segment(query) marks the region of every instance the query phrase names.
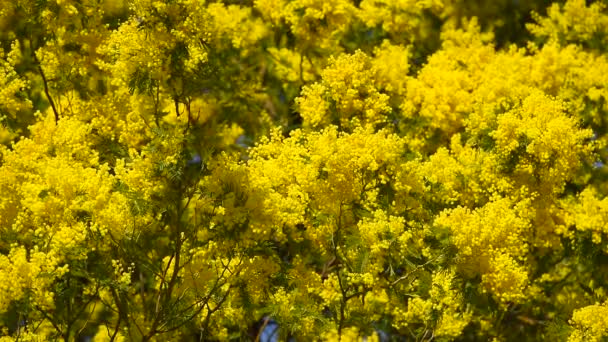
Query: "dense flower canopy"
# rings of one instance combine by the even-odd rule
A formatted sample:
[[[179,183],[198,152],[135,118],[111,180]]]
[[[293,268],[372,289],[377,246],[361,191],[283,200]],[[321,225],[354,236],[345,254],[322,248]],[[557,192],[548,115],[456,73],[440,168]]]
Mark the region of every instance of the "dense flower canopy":
[[[608,3],[604,1],[324,0],[0,0],[0,341],[205,341],[209,340],[448,341],[602,341],[608,338],[608,115]]]

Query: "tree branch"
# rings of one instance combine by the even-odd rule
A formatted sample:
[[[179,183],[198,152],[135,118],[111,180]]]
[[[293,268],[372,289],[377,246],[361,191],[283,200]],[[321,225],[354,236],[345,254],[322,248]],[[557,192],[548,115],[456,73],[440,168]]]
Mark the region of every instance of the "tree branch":
[[[38,70],[42,78],[44,85],[44,90],[46,97],[50,104],[52,108],[54,115],[56,124],[60,120],[59,115],[57,109],[49,91],[48,82],[44,72],[42,68],[40,60],[38,58],[35,53],[33,54],[35,63],[37,64]]]

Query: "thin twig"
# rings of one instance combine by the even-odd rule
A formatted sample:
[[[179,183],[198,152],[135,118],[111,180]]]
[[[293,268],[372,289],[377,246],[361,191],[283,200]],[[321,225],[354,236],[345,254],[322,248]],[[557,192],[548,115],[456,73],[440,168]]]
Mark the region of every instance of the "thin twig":
[[[257,336],[256,334],[255,342],[260,342],[261,335],[263,331],[264,331],[270,320],[270,317],[265,317],[262,325],[258,331]]]
[[[42,78],[44,85],[44,91],[47,98],[52,108],[54,115],[56,124],[59,120],[59,115],[57,109],[49,91],[48,82],[44,72],[42,68],[40,60],[38,58],[34,52],[34,60],[36,63],[38,67],[39,72]]]

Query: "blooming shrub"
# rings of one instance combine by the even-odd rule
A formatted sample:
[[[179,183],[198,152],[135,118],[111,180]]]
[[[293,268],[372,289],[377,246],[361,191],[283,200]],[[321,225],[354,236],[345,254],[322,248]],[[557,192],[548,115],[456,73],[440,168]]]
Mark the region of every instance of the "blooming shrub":
[[[196,0],[0,0],[0,341],[158,341],[229,340],[460,341],[495,340],[603,341],[608,338],[608,107],[608,9],[603,1],[585,1],[311,0],[200,1]]]

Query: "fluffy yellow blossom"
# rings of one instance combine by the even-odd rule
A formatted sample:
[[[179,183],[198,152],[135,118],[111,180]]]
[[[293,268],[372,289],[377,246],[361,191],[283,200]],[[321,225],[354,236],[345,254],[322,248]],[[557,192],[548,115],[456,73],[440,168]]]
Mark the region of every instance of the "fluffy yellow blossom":
[[[453,338],[460,335],[462,331],[471,321],[471,313],[464,308],[462,295],[455,289],[456,281],[454,271],[441,271],[432,274],[431,285],[427,300],[421,297],[415,297],[408,300],[407,305],[407,312],[398,307],[392,312],[395,320],[393,324],[396,328],[401,329],[413,327],[418,323],[423,322],[425,327],[434,326],[434,335],[441,338]]]
[[[162,51],[173,47],[176,42],[167,32],[159,32],[155,40],[151,40],[144,30],[138,30],[139,23],[134,17],[130,22],[122,25],[118,31],[114,31],[109,40],[98,48],[98,53],[108,57],[108,62],[103,61],[99,61],[98,64],[102,70],[107,70],[116,76],[113,80],[114,85],[122,85],[126,86],[128,83],[128,77],[132,75],[136,72],[147,73],[154,79],[161,79],[167,77],[163,72],[168,61],[163,59]],[[162,33],[163,39],[159,38]]]
[[[263,22],[258,19],[252,18],[251,8],[234,5],[230,5],[226,6],[220,3],[210,3],[206,10],[213,24],[211,31],[215,36],[229,39],[233,47],[246,49],[250,46],[258,43],[267,33],[267,29]]]
[[[277,49],[279,48],[269,48],[268,52],[276,62],[275,66],[276,70],[275,71],[278,77],[286,82],[309,82],[315,80],[314,71],[310,59],[295,51],[285,48]]]
[[[463,304],[463,300],[462,296],[455,288],[455,273],[452,271],[445,272],[436,272],[433,276],[432,282],[433,286],[429,292],[431,299],[434,303],[434,309],[442,312],[440,317],[437,323],[437,327],[434,332],[436,337],[445,338],[454,338],[460,335],[465,327],[471,322],[471,313],[466,310]]]
[[[20,110],[26,109],[31,106],[31,102],[21,96],[28,85],[27,80],[19,76],[14,69],[16,64],[20,61],[20,44],[16,41],[12,43],[10,52],[6,54],[0,49],[0,122],[7,116],[15,118]]]
[[[282,18],[288,26],[293,34],[300,39],[300,44],[305,47],[312,45],[318,46],[325,49],[335,49],[334,44],[347,30],[353,19],[353,14],[355,10],[354,6],[350,1],[342,0],[321,1],[319,0],[294,0],[292,1],[286,1],[282,11]],[[272,18],[275,14],[267,14],[274,11],[273,7],[266,5],[267,1],[256,1],[256,5],[262,10],[264,14]]]
[[[514,172],[516,179],[542,194],[553,192],[560,192],[565,182],[573,177],[574,172],[580,165],[580,156],[590,153],[589,145],[585,145],[585,140],[591,137],[591,131],[579,129],[576,120],[566,115],[564,109],[563,104],[537,92],[532,94],[523,100],[520,107],[498,117],[496,130],[490,133],[491,137],[495,139],[497,152],[506,160],[514,157],[518,159]],[[535,167],[540,167],[536,172],[532,171]],[[544,181],[540,184],[536,179]]]
[[[367,0],[281,0],[227,1],[173,0],[0,0],[0,333],[2,341],[92,340],[99,341],[262,340],[278,324],[279,339],[356,341],[415,340],[599,340],[606,339],[604,316],[608,290],[606,223],[608,186],[608,70],[605,3],[576,0],[561,1]]]
[[[309,86],[305,86],[296,101],[298,105],[300,114],[306,124],[312,127],[321,127],[332,122],[331,118],[330,105],[327,100],[327,88],[323,85],[319,83],[316,83]]]
[[[519,265],[510,255],[503,253],[498,253],[489,260],[487,273],[482,275],[482,282],[486,290],[495,295],[501,303],[517,303],[525,299],[527,294],[528,276],[525,267]]]
[[[428,139],[438,130],[444,133],[440,136],[450,136],[462,129],[464,116],[473,111],[474,98],[474,91],[479,85],[483,73],[468,72],[482,67],[494,56],[495,52],[492,46],[483,44],[476,21],[472,21],[466,31],[462,30],[449,31],[445,34],[450,38],[445,40],[443,49],[432,55],[427,64],[419,73],[416,78],[409,79],[406,85],[407,91],[404,102],[400,106],[401,112],[405,120],[404,125],[411,125],[412,135]]]
[[[409,41],[421,40],[427,37],[426,26],[431,24],[424,20],[424,11],[429,10],[438,10],[443,6],[442,1],[438,0],[401,0],[397,1],[377,0],[363,0],[360,4],[359,16],[366,26],[373,27],[380,25],[384,31],[388,32],[398,39],[405,39]]]
[[[0,188],[8,194],[0,203],[1,229],[6,241],[23,246],[11,248],[11,254],[2,257],[4,264],[0,269],[10,286],[4,289],[2,310],[6,310],[8,305],[30,293],[32,303],[44,308],[55,307],[54,293],[55,282],[65,276],[71,277],[71,264],[87,259],[92,248],[99,245],[100,239],[118,238],[133,229],[125,219],[129,214],[129,205],[123,196],[113,192],[113,180],[106,165],[99,165],[97,153],[91,151],[90,127],[75,120],[65,119],[56,124],[51,114],[30,128],[31,134],[30,139],[23,139],[14,145],[12,151],[3,154]]]
[[[484,206],[472,212],[462,207],[442,212],[435,224],[446,226],[452,231],[453,242],[459,250],[459,254],[463,259],[460,266],[469,275],[481,274],[483,282],[487,289],[502,301],[510,302],[522,299],[527,280],[525,268],[518,264],[516,260],[524,261],[528,251],[527,241],[531,227],[526,208],[526,201],[514,204],[511,200],[504,198],[493,200]]]
[[[393,94],[397,99],[405,94],[409,71],[410,67],[409,60],[411,53],[409,48],[399,45],[393,45],[387,39],[379,47],[374,48],[374,57],[372,62],[373,66],[377,71],[376,81],[380,87],[383,87],[388,93]]]
[[[502,250],[516,257],[523,257],[527,251],[527,245],[521,240],[529,233],[530,225],[525,213],[527,203],[513,203],[510,199],[500,198],[488,203],[484,206],[474,211],[461,207],[442,212],[436,221],[436,224],[448,226],[453,232],[453,242],[460,250],[462,255],[469,259],[464,265],[478,272],[484,273],[487,269],[490,255],[494,252]]]
[[[568,342],[589,341],[602,341],[608,334],[608,322],[607,317],[608,310],[605,304],[596,304],[584,307],[574,311],[570,323],[574,329],[568,338]]]
[[[600,200],[597,196],[597,192],[589,187],[580,193],[575,203],[564,202],[567,206],[565,218],[565,223],[576,230],[584,232],[591,232],[593,243],[601,243],[605,238],[608,216],[608,199],[604,198]]]
[[[358,223],[358,226],[362,240],[370,248],[372,255],[378,254],[381,255],[388,253],[389,249],[401,245],[406,246],[408,241],[411,237],[411,233],[406,230],[403,218],[399,217],[386,217],[385,213],[381,211],[375,211],[372,218],[367,219],[365,218]]]
[[[601,48],[606,41],[606,26],[608,23],[608,16],[605,12],[605,4],[600,2],[589,3],[588,1],[578,0],[568,0],[563,4],[553,3],[547,10],[547,17],[543,17],[534,12],[534,18],[537,23],[529,23],[527,26],[531,33],[539,37],[545,37],[553,41],[563,44],[574,42],[588,42],[594,47]]]
[[[59,265],[59,261],[51,254],[47,254],[35,248],[30,254],[22,247],[14,247],[7,256],[0,256],[0,276],[3,280],[3,284],[0,288],[0,292],[2,296],[0,303],[0,312],[6,312],[9,308],[11,303],[29,295],[32,301],[45,308],[54,307],[53,294],[50,288],[54,280],[61,277],[66,271]]]
[[[375,84],[375,76],[377,72],[373,65],[371,58],[361,51],[357,51],[351,55],[340,55],[339,57],[330,59],[330,65],[321,72],[322,82],[303,88],[302,95],[295,101],[299,104],[305,126],[316,127],[328,123],[339,123],[346,126],[351,118],[357,117],[364,123],[377,124],[386,121],[386,116],[391,110],[388,102],[389,96],[381,92]]]

